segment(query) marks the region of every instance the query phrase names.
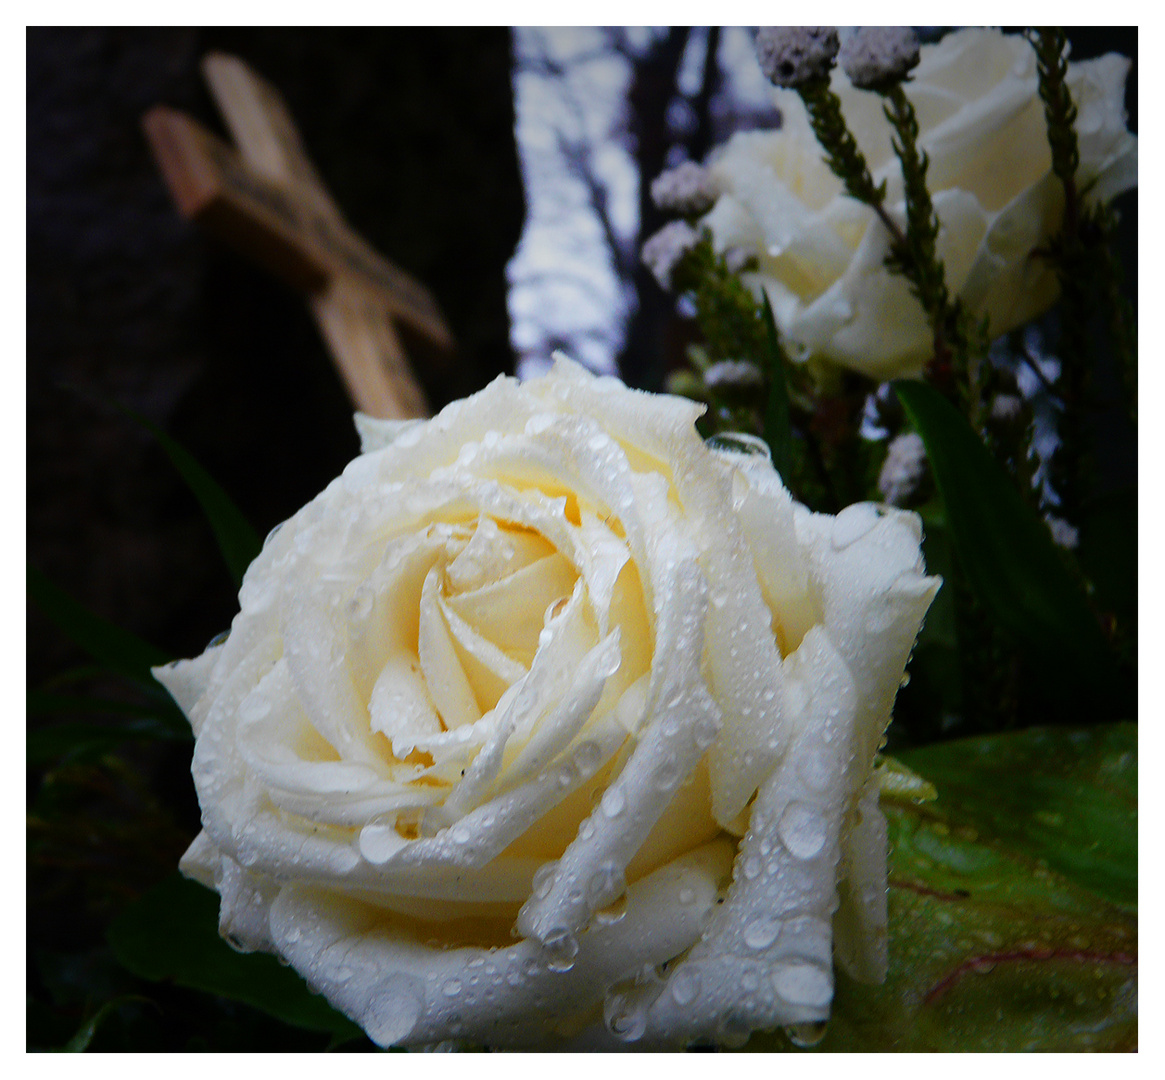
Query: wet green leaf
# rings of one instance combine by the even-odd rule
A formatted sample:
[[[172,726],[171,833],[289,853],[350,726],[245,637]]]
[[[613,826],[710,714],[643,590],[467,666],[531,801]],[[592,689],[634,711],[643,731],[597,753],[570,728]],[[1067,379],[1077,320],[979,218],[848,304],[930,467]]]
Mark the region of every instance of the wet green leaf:
[[[245,1003],[293,1026],[332,1034],[335,1042],[364,1036],[358,1027],[309,990],[301,978],[270,955],[236,953],[218,935],[218,897],[208,890],[175,874],[154,888],[119,916],[109,928],[107,938],[119,962],[134,974],[152,981],[168,981]]]
[[[1111,651],[1081,589],[1065,565],[1045,525],[1025,503],[1007,475],[986,450],[963,416],[933,388],[921,382],[903,380],[894,384],[900,401],[922,438],[944,503],[946,519],[961,567],[979,598],[1020,647],[1038,660],[1048,686],[1067,696],[1083,688],[1098,697],[1115,684],[1116,674]]]
[[[1073,731],[1047,728],[953,742],[900,753],[905,763],[937,786],[939,800],[918,806],[884,804],[890,828],[890,973],[885,985],[865,987],[839,974],[833,1015],[820,1051],[1058,1051],[1135,1049],[1137,1042],[1137,738],[1135,725],[1123,724]],[[750,1050],[789,1049],[789,1041],[780,1033],[754,1038]]]

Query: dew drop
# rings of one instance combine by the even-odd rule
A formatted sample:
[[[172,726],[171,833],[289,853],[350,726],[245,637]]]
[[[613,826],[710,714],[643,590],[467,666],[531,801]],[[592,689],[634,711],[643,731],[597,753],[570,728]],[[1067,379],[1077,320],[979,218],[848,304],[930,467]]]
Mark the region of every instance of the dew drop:
[[[442,993],[447,997],[455,997],[459,995],[462,989],[462,983],[457,978],[450,978],[442,985]]]
[[[817,1007],[828,1005],[832,997],[832,980],[829,974],[821,967],[813,963],[796,960],[785,964],[777,969],[772,976],[773,988],[785,1000],[793,1004]]]
[[[816,1046],[824,1039],[828,1026],[826,1021],[813,1021],[789,1026],[785,1028],[785,1033],[791,1043],[800,1048],[808,1048]]]
[[[678,762],[675,756],[669,755],[656,771],[654,777],[655,786],[661,791],[668,791],[675,787],[679,779],[680,772]]]
[[[671,989],[672,995],[678,1005],[685,1006],[693,1002],[699,993],[700,985],[699,973],[686,969],[681,969],[676,972],[671,981]]]
[[[695,890],[688,886],[685,886],[679,891],[678,898],[680,904],[684,906],[689,906],[695,901],[696,895]]]
[[[761,916],[754,919],[746,925],[743,936],[746,946],[754,950],[759,950],[767,948],[775,942],[781,931],[781,925],[780,921],[768,916]]]
[[[469,842],[472,835],[470,829],[463,824],[458,824],[452,829],[451,834],[452,838],[455,843],[463,845]]]
[[[577,955],[579,947],[577,940],[566,928],[557,928],[552,930],[547,934],[542,943],[543,950],[546,960],[546,966],[550,971],[559,972],[568,972],[574,965],[574,960]]]
[[[744,1046],[747,1042],[751,1033],[751,1027],[747,1017],[740,1013],[731,1011],[720,1019],[718,1026],[719,1041],[731,1049],[738,1049]]]
[[[697,724],[693,736],[697,747],[704,751],[714,743],[719,733],[719,725],[713,719],[706,719]]]
[[[875,508],[871,503],[857,503],[849,506],[840,511],[834,520],[831,535],[831,541],[835,550],[842,551],[869,533],[880,519]]]
[[[579,745],[574,755],[575,762],[583,775],[589,775],[597,769],[601,759],[601,750],[596,743],[588,741]]]
[[[626,801],[622,791],[617,787],[610,787],[604,791],[600,801],[600,805],[603,812],[608,818],[614,819],[620,816],[625,809]]]
[[[594,917],[595,923],[600,926],[611,925],[620,921],[627,915],[628,904],[625,892],[607,906],[596,911]]]
[[[827,837],[826,821],[819,810],[803,802],[793,801],[788,804],[777,825],[778,833],[783,844],[796,858],[808,859],[817,855],[825,845]]]
[[[601,902],[608,897],[612,897],[623,892],[625,888],[625,882],[623,874],[619,866],[615,862],[605,861],[591,876],[587,885],[587,895],[594,902]]]
[[[750,855],[744,861],[742,865],[742,870],[744,877],[748,880],[754,880],[759,876],[762,869],[762,863],[758,856]]]
[[[603,1010],[604,1022],[609,1031],[617,1038],[625,1042],[634,1042],[641,1038],[646,1031],[647,1021],[646,1008],[633,994],[616,992],[608,995],[604,1002]]]
[[[763,457],[771,462],[771,455],[768,445],[761,439],[756,436],[742,432],[725,432],[716,435],[707,440],[706,445],[711,449],[750,456]]]
[[[545,898],[551,890],[555,878],[557,863],[549,862],[542,865],[535,873],[532,880],[532,892],[535,898],[540,900]]]

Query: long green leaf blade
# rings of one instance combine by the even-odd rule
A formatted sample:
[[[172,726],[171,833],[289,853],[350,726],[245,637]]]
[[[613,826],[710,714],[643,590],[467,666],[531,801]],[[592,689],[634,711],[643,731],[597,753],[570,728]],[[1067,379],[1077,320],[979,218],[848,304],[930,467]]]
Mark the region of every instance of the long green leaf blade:
[[[261,550],[261,539],[235,504],[222,488],[196,460],[193,456],[162,429],[142,415],[120,403],[114,403],[119,410],[150,432],[156,439],[203,509],[228,568],[237,585],[241,582],[244,572]]]
[[[1091,693],[1112,692],[1116,675],[1111,650],[1081,590],[1061,560],[1045,524],[1025,503],[1004,470],[995,462],[962,415],[932,387],[920,382],[903,380],[894,384],[898,397],[923,440],[941,497],[959,561],[975,593],[1017,644],[1039,661],[1050,683],[1088,687]]]
[[[133,634],[103,619],[83,606],[30,564],[27,570],[27,588],[29,597],[51,621],[88,654],[109,669],[142,683],[155,692],[159,688],[150,671],[151,667],[167,663],[171,658],[154,646]]]

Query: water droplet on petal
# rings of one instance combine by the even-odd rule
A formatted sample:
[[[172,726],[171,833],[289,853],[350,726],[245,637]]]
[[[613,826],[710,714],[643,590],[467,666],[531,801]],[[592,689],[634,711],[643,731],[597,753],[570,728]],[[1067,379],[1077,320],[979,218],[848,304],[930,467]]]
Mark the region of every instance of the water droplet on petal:
[[[543,952],[545,956],[546,966],[550,971],[563,972],[569,971],[574,965],[574,959],[577,955],[579,948],[577,940],[566,928],[551,929],[542,942]]]
[[[756,950],[765,949],[775,942],[781,931],[781,921],[768,916],[759,916],[746,925],[743,936],[745,944],[751,949]]]
[[[456,977],[446,980],[442,987],[442,993],[447,997],[455,997],[460,994],[462,987],[462,983]]]
[[[867,503],[857,503],[849,506],[840,511],[834,520],[831,535],[831,541],[835,550],[844,550],[870,532],[879,520],[879,516],[873,504]]]
[[[625,1042],[632,1042],[641,1038],[646,1030],[647,1022],[647,1010],[636,994],[616,992],[608,995],[604,1002],[603,1010],[604,1022],[609,1031],[617,1038]]]
[[[601,809],[607,817],[613,819],[618,817],[622,814],[626,804],[625,798],[621,790],[617,787],[610,787],[604,791],[600,801]]]
[[[550,893],[554,880],[557,867],[557,862],[548,862],[539,867],[532,878],[532,892],[535,898],[543,899]]]
[[[718,1025],[719,1042],[731,1049],[738,1049],[746,1044],[751,1034],[751,1026],[746,1015],[731,1010],[720,1021]]]
[[[700,990],[700,979],[697,973],[686,968],[682,968],[676,972],[671,981],[671,989],[672,995],[678,1005],[685,1006],[694,1001]]]
[[[772,977],[773,987],[783,999],[793,1004],[816,1007],[822,1007],[828,1005],[832,998],[833,987],[830,973],[816,964],[798,960],[794,960],[777,968]]]
[[[792,1025],[785,1028],[785,1034],[793,1045],[802,1048],[809,1048],[817,1045],[824,1039],[828,1026],[825,1020]]]
[[[797,858],[808,859],[817,855],[825,845],[827,838],[827,823],[820,809],[799,801],[793,801],[788,804],[778,823],[777,829],[782,843]]]

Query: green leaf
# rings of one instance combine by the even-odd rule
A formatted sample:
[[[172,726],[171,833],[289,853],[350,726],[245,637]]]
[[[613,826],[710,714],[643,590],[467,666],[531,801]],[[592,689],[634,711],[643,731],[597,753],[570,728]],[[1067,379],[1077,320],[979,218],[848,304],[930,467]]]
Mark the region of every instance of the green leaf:
[[[947,743],[900,753],[904,762],[937,786],[939,800],[918,806],[883,804],[890,830],[890,973],[883,986],[867,986],[838,975],[833,1015],[819,1049],[826,1051],[1012,1052],[1134,1049],[1137,1041],[1137,728],[1132,723],[1085,729],[1042,728]],[[749,1050],[790,1049],[786,1036],[778,1034],[754,1037]]]
[[[259,1009],[292,1026],[333,1034],[335,1041],[363,1037],[360,1029],[312,992],[295,972],[281,965],[272,955],[236,953],[218,935],[218,899],[214,893],[175,874],[161,883],[124,911],[111,925],[106,936],[119,962],[136,976],[153,981],[165,981],[239,1001]]]
[[[156,693],[158,687],[150,671],[151,667],[165,664],[170,658],[165,653],[133,634],[101,618],[86,608],[53,583],[30,564],[27,570],[27,588],[29,599],[74,642],[105,667],[144,684]]]
[[[87,1051],[102,1022],[126,1003],[150,1003],[147,999],[134,995],[122,995],[103,1004],[94,1015],[84,1022],[64,1046],[59,1048],[61,1052],[79,1053]]]
[[[768,393],[764,417],[764,437],[770,449],[774,467],[785,483],[789,484],[793,471],[793,448],[789,398],[785,369],[785,360],[769,299],[766,293],[764,299],[764,316],[767,348],[765,357],[768,380]]]
[[[154,436],[203,509],[214,534],[220,550],[236,584],[241,583],[244,572],[261,550],[262,541],[235,504],[221,487],[198,463],[193,456],[164,431],[145,417],[124,405],[114,402],[116,408],[146,429]]]
[[[987,451],[962,415],[932,387],[920,382],[902,380],[894,384],[899,399],[923,440],[945,508],[946,518],[960,564],[972,588],[1002,628],[1039,663],[1049,687],[1066,696],[1082,688],[1096,698],[1116,685],[1116,671],[1110,648],[1078,584],[1064,564],[1046,526],[1024,502],[1008,476]]]

